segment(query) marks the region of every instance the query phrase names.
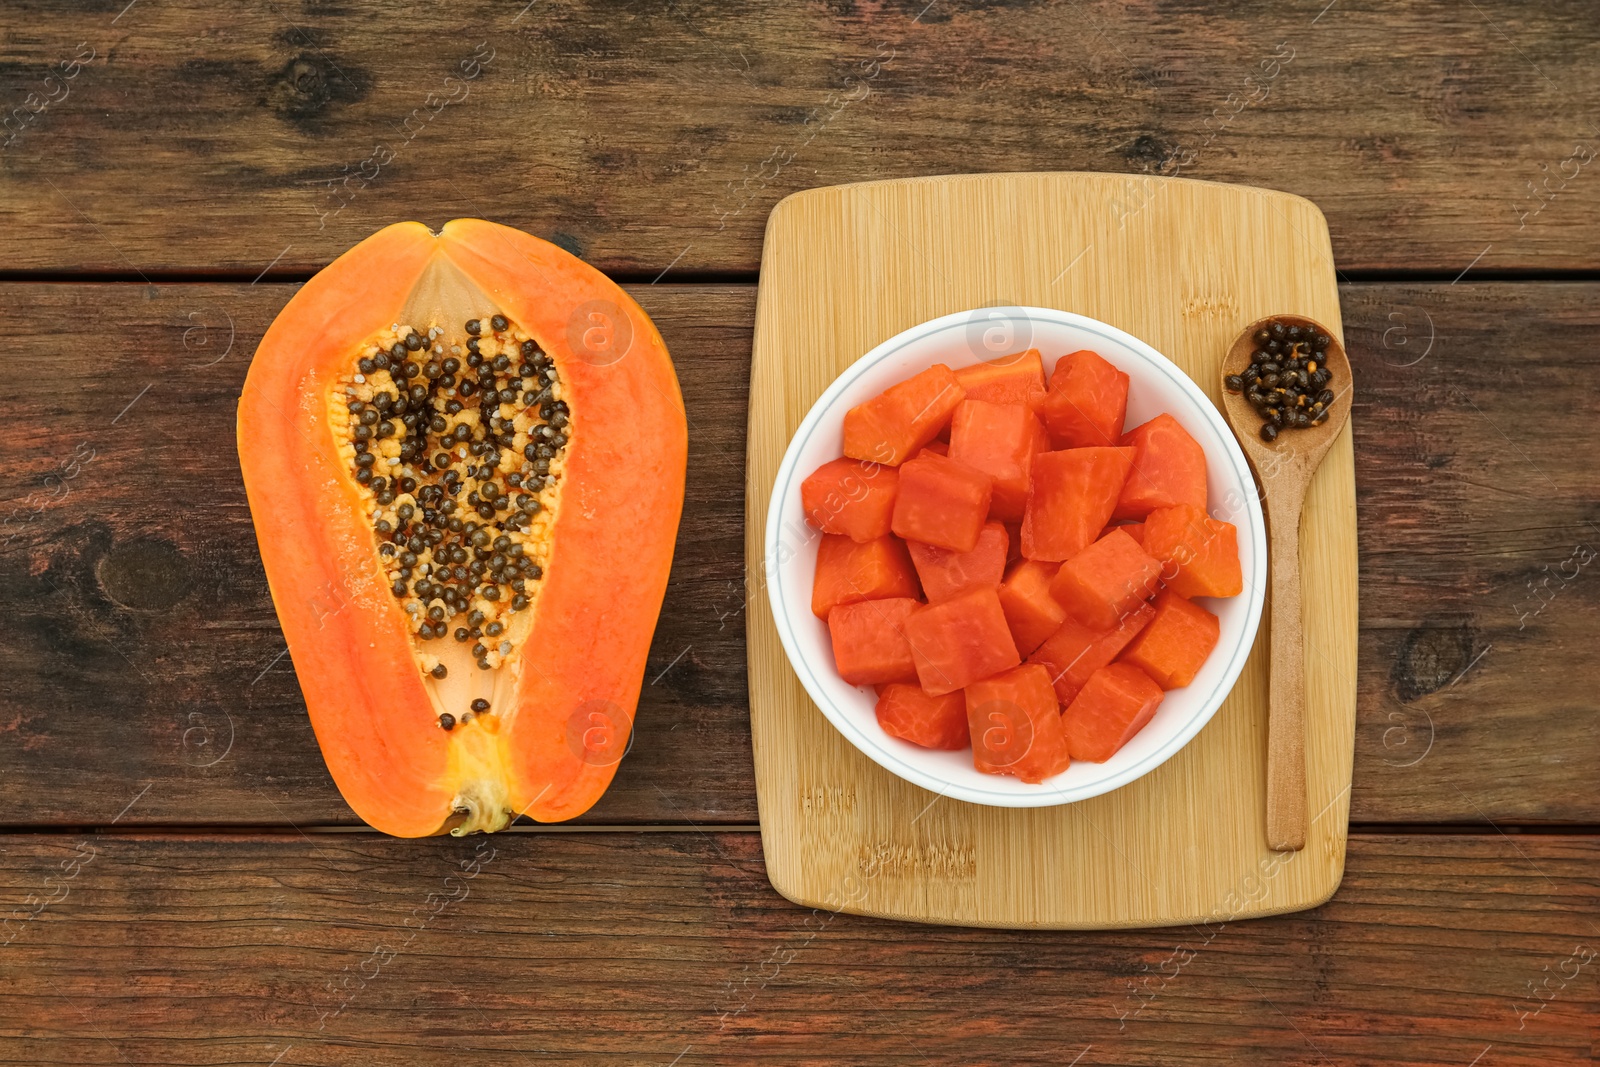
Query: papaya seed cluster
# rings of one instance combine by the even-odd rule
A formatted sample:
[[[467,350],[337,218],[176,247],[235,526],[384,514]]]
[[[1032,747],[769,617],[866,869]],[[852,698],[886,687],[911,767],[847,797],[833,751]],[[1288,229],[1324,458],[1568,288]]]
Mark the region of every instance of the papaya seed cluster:
[[[572,428],[556,365],[535,341],[498,314],[464,322],[461,335],[450,336],[443,327],[395,324],[368,343],[338,388],[344,402],[333,409],[336,432],[353,478],[364,491],[379,553],[394,596],[402,601],[412,632],[423,642],[448,638],[468,643],[479,669],[497,668],[513,650],[507,633],[515,615],[531,605],[547,561],[550,525]],[[423,659],[435,677],[445,677],[446,666],[431,654]]]

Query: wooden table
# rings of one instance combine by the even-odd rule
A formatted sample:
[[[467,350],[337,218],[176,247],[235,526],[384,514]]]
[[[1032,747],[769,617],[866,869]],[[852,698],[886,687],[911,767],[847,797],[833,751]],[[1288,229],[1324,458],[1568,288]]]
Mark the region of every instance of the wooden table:
[[[1216,13],[1185,5],[905,3],[534,3],[210,5],[191,0],[120,0],[69,11],[26,1],[9,5],[0,35],[5,147],[0,152],[0,333],[9,390],[0,423],[0,1064],[900,1063],[1375,1063],[1507,1065],[1594,1062],[1600,1030],[1600,790],[1596,790],[1600,407],[1599,23],[1582,2],[1313,3]],[[759,852],[746,704],[740,494],[750,340],[763,219],[779,197],[813,185],[931,173],[1036,169],[1170,173],[1283,188],[1313,198],[1331,220],[1358,400],[1354,416],[1361,543],[1359,714],[1348,875],[1331,903],[1299,916],[1206,927],[1094,934],[928,928],[797,909],[771,891]],[[678,362],[693,430],[684,534],[646,679],[637,743],[603,802],[577,823],[469,840],[391,841],[360,828],[325,773],[261,576],[233,445],[233,404],[258,337],[301,280],[383,223],[490,217],[550,238],[623,280],[656,320]]]

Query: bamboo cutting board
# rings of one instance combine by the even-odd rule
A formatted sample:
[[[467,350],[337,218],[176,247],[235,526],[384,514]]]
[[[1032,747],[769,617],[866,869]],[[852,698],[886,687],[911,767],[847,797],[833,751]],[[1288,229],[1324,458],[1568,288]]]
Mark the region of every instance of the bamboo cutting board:
[[[1083,802],[1048,808],[1002,810],[944,798],[903,781],[855,750],[811,703],[779,645],[763,577],[763,531],[774,477],[791,436],[810,406],[841,371],[884,339],[930,318],[985,305],[1045,306],[1091,315],[1151,343],[1219,400],[1221,359],[1236,334],[1255,319],[1277,313],[1303,313],[1337,330],[1340,317],[1328,228],[1316,206],[1290,194],[1186,180],[1096,174],[1001,174],[898,180],[817,189],[790,196],[773,209],[765,235],[752,368],[746,518],[749,678],[758,800],[768,875],[778,892],[804,906],[917,921],[984,926],[1091,928],[1227,921],[1312,907],[1329,898],[1343,876],[1354,735],[1357,619],[1353,458],[1348,425],[1312,483],[1303,520],[1303,587],[1306,616],[1308,844],[1302,853],[1274,853],[1266,847],[1264,815],[1269,611],[1239,682],[1211,722],[1174,758],[1128,787]]]

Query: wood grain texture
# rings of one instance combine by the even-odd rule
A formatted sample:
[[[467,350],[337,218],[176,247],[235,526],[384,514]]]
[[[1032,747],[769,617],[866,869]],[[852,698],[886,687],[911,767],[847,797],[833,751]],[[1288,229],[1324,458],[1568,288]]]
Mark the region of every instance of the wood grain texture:
[[[1380,812],[1403,811],[1417,821],[1600,821],[1600,793],[1593,788],[1593,768],[1600,757],[1599,700],[1589,659],[1600,624],[1600,513],[1593,472],[1600,453],[1600,394],[1590,385],[1600,371],[1600,305],[1590,285],[1474,285],[1469,278],[1453,286],[1349,286],[1341,292],[1347,345],[1355,371],[1362,608],[1355,804],[1358,818],[1386,820]]]
[[[1600,67],[1591,62],[1600,27],[1581,0],[1489,1],[1456,7],[1425,3],[1213,7],[1172,0],[1152,4],[816,0],[795,4],[679,2],[540,4],[473,2],[417,6],[374,0],[222,8],[200,1],[62,6],[29,0],[11,5],[0,57],[6,269],[119,271],[309,271],[389,221],[480,215],[546,236],[611,271],[755,271],[764,217],[782,195],[813,186],[940,173],[1069,170],[1172,174],[1280,188],[1312,198],[1328,215],[1341,268],[1463,269],[1563,268],[1600,267],[1600,183],[1593,174]],[[1124,203],[1135,206],[1146,190],[1130,180]]]
[[[118,824],[322,824],[352,820],[324,769],[270,608],[232,450],[233,402],[253,345],[292,288],[252,286],[0,285],[0,354],[17,369],[0,436],[0,823],[104,825],[149,786]],[[1362,601],[1352,819],[1363,822],[1600,822],[1592,769],[1600,759],[1590,655],[1600,635],[1600,590],[1594,565],[1563,567],[1580,543],[1598,547],[1592,472],[1599,451],[1600,287],[1588,284],[1473,284],[1470,275],[1457,285],[1344,285],[1339,293],[1358,390],[1354,416]],[[754,822],[756,814],[747,718],[741,540],[744,424],[754,289],[663,286],[632,289],[662,327],[685,385],[694,447],[684,534],[649,678],[690,648],[647,692],[639,739],[593,817],[610,822]],[[96,452],[75,479],[59,482],[80,444]],[[1546,428],[1552,411],[1569,411],[1558,433]]]
[[[772,213],[764,250],[752,369],[745,551],[750,584],[758,587],[777,565],[766,553],[767,509],[784,450],[810,405],[863,353],[918,322],[990,304],[1051,307],[1089,315],[1144,340],[1169,358],[1219,404],[1223,360],[1241,329],[1273,312],[1303,315],[1339,330],[1338,298],[1326,228],[1313,204],[1280,193],[1164,178],[1136,216],[1109,211],[1121,182],[1106,175],[1061,174],[931,179],[818,189],[792,197]],[[905,857],[900,877],[875,879],[848,908],[865,914],[979,925],[1086,928],[1193,922],[1232,888],[1240,869],[1278,862],[1266,835],[1268,673],[1272,615],[1264,615],[1244,670],[1208,725],[1175,755],[1127,786],[1074,804],[1022,809],[960,803],[906,782],[859,751],[818,712],[789,663],[765,595],[749,605],[749,678],[757,792],[770,876],[784,896],[815,907],[829,899],[863,854]],[[1309,483],[1295,482],[1289,491],[1306,501],[1301,524],[1302,590],[1319,610],[1304,615],[1305,801],[1310,811],[1302,857],[1252,902],[1248,915],[1274,914],[1316,905],[1335,890],[1343,864],[1354,730],[1357,621],[1354,479],[1350,434],[1346,426]],[[948,361],[959,366],[997,355],[970,338]],[[1235,514],[1246,505],[1217,498],[1211,507]],[[1276,491],[1271,471],[1259,480],[1269,500]],[[796,535],[791,551],[813,550]]]
[[[756,833],[546,834],[399,843],[364,834],[204,839],[126,836],[0,837],[0,991],[0,1063],[41,1067],[58,1064],[452,1065],[543,1062],[653,1064],[1255,1064],[1548,1065],[1590,1062],[1600,1007],[1593,914],[1600,903],[1600,842],[1593,837],[1353,836],[1345,884],[1330,904],[1296,916],[1161,930],[1093,933],[935,929],[792,907],[766,885]]]

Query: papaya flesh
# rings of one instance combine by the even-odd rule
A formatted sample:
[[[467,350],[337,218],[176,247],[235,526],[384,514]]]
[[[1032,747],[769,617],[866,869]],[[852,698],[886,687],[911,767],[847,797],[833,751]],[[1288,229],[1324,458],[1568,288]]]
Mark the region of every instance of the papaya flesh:
[[[589,809],[609,785],[630,737],[646,659],[670,570],[686,479],[686,420],[675,373],[661,336],[638,305],[602,274],[550,243],[484,220],[451,221],[437,235],[414,221],[389,226],[360,243],[306,283],[267,330],[255,354],[239,404],[237,429],[242,471],[269,586],[324,758],[347,803],[375,829],[402,837],[498,830],[523,813],[544,822],[567,820]]]

